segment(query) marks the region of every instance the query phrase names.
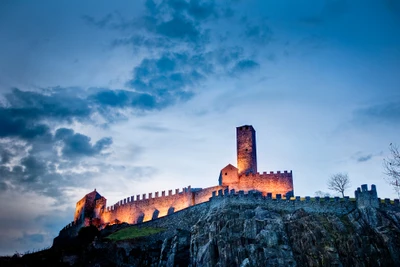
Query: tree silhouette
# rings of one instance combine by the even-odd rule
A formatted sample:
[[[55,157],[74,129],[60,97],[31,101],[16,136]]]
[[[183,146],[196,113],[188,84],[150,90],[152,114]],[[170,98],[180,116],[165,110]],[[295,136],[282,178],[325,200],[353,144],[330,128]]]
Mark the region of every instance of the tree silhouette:
[[[397,145],[391,143],[389,146],[390,155],[388,158],[384,159],[384,173],[385,173],[387,177],[385,178],[386,182],[390,184],[393,188],[400,198],[400,154],[399,149]]]
[[[350,187],[350,180],[347,173],[338,173],[331,176],[327,183],[328,187],[328,189],[338,192],[342,194],[342,197],[344,197],[344,191]]]

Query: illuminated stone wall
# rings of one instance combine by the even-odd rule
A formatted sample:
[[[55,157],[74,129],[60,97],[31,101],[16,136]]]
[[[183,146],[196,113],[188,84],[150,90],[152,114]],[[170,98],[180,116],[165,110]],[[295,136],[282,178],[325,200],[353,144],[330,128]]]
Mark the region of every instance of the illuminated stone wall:
[[[284,196],[289,193],[293,197],[293,183],[292,172],[288,172],[286,171],[282,172],[278,172],[262,173],[243,175],[239,176],[239,183],[230,185],[230,188],[237,190],[242,190],[246,191],[253,190],[261,191],[264,196],[268,193],[272,193],[272,197],[276,197],[277,194]]]
[[[219,180],[219,185],[221,185],[228,186],[233,184],[237,184],[239,181],[238,169],[232,165],[230,164],[229,164],[221,170]]]
[[[85,218],[89,217],[93,217],[93,213],[95,208],[96,202],[96,200],[100,199],[102,197],[94,190],[86,195],[80,200],[77,202],[76,207],[74,218],[74,221],[82,220]]]
[[[215,186],[213,187],[205,188],[199,191],[193,193],[194,195],[194,204],[198,204],[206,202],[212,197],[212,192],[217,191],[222,189],[223,190],[227,188],[226,186]]]
[[[159,192],[140,195],[136,195],[136,199],[132,196],[120,201],[116,204],[110,207],[107,207],[105,211],[101,216],[101,220],[103,224],[112,223],[116,220],[133,224],[146,221],[167,215],[190,206],[194,205],[193,195],[189,186],[180,192],[177,188],[174,193],[170,189],[166,195],[164,190],[160,196]]]
[[[249,173],[257,173],[257,168],[256,145],[256,136],[255,131],[253,127],[249,125],[244,125],[236,128],[237,141],[237,166],[239,175]]]

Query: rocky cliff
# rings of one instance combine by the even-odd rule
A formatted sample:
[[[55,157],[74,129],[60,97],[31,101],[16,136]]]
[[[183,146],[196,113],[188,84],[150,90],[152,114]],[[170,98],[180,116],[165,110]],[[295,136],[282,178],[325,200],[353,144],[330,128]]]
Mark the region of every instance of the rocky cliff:
[[[141,237],[119,241],[110,241],[106,236],[130,225],[115,225],[102,230],[93,242],[67,243],[60,242],[45,256],[41,255],[41,265],[84,266],[400,266],[400,208],[354,208],[346,213],[320,212],[311,212],[301,208],[293,211],[275,210],[257,201],[211,201],[182,211],[178,213],[134,227],[140,228],[149,227],[162,229],[161,232]],[[32,254],[31,259],[25,264],[39,264]]]

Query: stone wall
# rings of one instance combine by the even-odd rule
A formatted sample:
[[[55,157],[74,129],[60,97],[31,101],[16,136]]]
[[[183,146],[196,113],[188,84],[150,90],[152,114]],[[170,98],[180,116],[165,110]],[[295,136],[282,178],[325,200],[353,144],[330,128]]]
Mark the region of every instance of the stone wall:
[[[161,217],[194,205],[194,202],[190,187],[188,187],[179,192],[179,189],[176,189],[173,195],[171,189],[166,196],[164,190],[160,196],[159,192],[144,194],[140,198],[140,195],[136,195],[136,201],[133,196],[122,200],[110,207],[107,207],[103,214],[101,214],[101,220],[103,224],[112,223],[116,220],[133,224],[151,220],[155,218]]]
[[[245,205],[252,205],[257,204],[269,210],[293,212],[299,209],[303,209],[308,212],[324,213],[345,214],[357,208],[356,201],[348,199],[348,197],[342,198],[337,197],[333,198],[328,197],[324,198],[314,197],[316,198],[304,197],[306,198],[294,197],[289,199],[281,198],[271,198],[263,195],[259,192],[250,192],[246,194],[242,191],[237,192],[233,190],[228,191],[220,191],[213,196],[210,200],[211,205],[219,205],[225,203]]]
[[[255,131],[253,127],[249,125],[244,125],[246,126],[236,127],[237,137],[237,166],[239,174],[250,173],[257,173],[257,168],[256,145],[256,136]]]
[[[209,200],[212,196],[212,192],[217,191],[222,189],[223,190],[227,188],[226,186],[213,186],[215,187],[211,187],[200,190],[194,193],[194,203],[197,204],[198,204],[209,201]]]
[[[77,202],[76,207],[74,218],[74,221],[82,220],[83,218],[92,217],[96,204],[96,200],[97,200],[102,197],[95,190],[85,195],[82,199]]]
[[[274,172],[266,173],[260,173],[244,175],[240,175],[237,183],[233,183],[229,184],[229,189],[234,189],[237,191],[241,190],[248,191],[256,189],[261,192],[265,196],[270,192],[274,198],[279,194],[283,196],[287,195],[292,196],[294,195],[293,188],[293,181],[292,172],[285,171],[283,172],[279,171],[275,173]],[[230,174],[227,172],[222,172],[221,174],[223,178],[225,173]]]

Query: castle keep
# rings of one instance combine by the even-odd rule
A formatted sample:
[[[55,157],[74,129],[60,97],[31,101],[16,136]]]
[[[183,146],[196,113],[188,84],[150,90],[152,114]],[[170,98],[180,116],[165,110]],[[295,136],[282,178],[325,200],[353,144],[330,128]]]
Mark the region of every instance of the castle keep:
[[[95,190],[85,196],[77,202],[74,221],[70,226],[76,226],[78,228],[92,224],[100,228],[112,224],[124,222],[134,224],[158,218],[195,205],[209,201],[216,192],[233,192],[238,191],[245,193],[256,191],[262,196],[272,198],[289,198],[293,196],[293,179],[291,171],[263,173],[257,173],[256,134],[254,128],[250,125],[245,125],[236,128],[237,152],[237,167],[229,164],[220,171],[219,180],[219,185],[206,188],[199,188],[193,189],[189,186],[180,190],[179,189],[152,193],[127,197],[111,206],[106,207],[106,199]]]

